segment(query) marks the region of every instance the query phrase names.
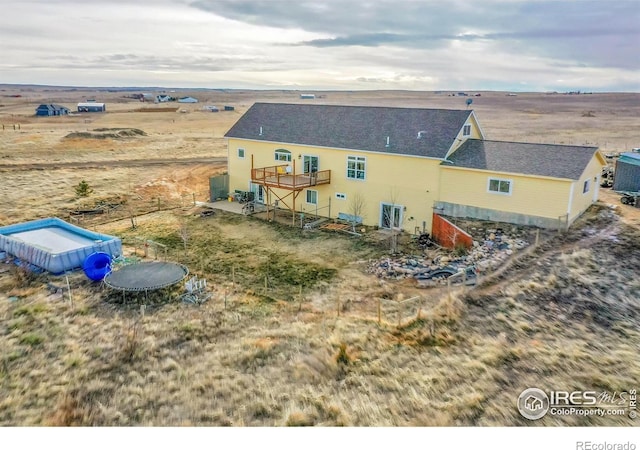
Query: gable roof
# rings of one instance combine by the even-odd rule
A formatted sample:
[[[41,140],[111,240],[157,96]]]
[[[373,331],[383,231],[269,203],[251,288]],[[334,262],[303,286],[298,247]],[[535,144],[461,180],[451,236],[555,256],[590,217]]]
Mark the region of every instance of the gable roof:
[[[44,103],[42,104],[36,108],[36,111],[42,111],[46,110],[50,112],[55,112],[68,113],[70,109],[65,106],[59,105],[57,105],[53,103]]]
[[[509,142],[468,139],[449,157],[453,167],[460,167],[484,170],[490,171],[578,180],[598,149],[594,147]],[[443,161],[442,165],[450,165]]]
[[[620,155],[617,162],[621,163],[625,163],[637,166],[640,166],[640,153],[634,152],[625,152]]]
[[[60,111],[69,110],[69,108],[56,104],[41,104],[35,109],[39,110],[44,109],[51,110],[55,111],[56,110]]]
[[[387,107],[266,103],[255,103],[224,136],[226,137],[335,148],[439,158],[444,158],[467,119],[472,114],[472,110],[454,110]],[[390,144],[387,148],[387,136]]]

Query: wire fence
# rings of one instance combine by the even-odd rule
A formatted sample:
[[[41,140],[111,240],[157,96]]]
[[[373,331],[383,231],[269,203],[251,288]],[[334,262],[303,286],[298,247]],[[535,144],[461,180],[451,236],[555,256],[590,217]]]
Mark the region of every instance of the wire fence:
[[[66,211],[62,214],[67,216],[68,221],[82,226],[102,224],[118,220],[131,219],[132,226],[136,226],[136,217],[158,211],[164,211],[176,209],[187,209],[197,206],[199,202],[209,202],[209,191],[201,191],[199,192],[192,192],[170,197],[164,196],[156,196],[126,195],[106,201],[98,201],[92,206],[80,209]]]

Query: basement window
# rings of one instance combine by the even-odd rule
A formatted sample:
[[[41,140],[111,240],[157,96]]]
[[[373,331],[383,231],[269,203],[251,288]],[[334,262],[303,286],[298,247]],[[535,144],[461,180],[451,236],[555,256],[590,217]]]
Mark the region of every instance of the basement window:
[[[275,150],[275,161],[291,162],[291,152],[287,150],[283,149],[279,149]]]
[[[311,204],[317,205],[318,203],[318,191],[314,190],[307,190],[306,193],[306,203]]]
[[[238,158],[244,159],[245,157],[245,149],[241,148],[238,148],[237,150],[237,154]]]
[[[583,194],[589,192],[590,186],[590,180],[585,180],[583,186]]]
[[[471,134],[471,125],[467,125],[469,124],[463,126],[463,136],[470,136]]]
[[[511,195],[512,191],[512,180],[492,178],[489,178],[488,183],[488,192],[507,195]]]
[[[342,193],[336,193],[335,195],[336,199],[345,200],[346,198],[346,194]]]

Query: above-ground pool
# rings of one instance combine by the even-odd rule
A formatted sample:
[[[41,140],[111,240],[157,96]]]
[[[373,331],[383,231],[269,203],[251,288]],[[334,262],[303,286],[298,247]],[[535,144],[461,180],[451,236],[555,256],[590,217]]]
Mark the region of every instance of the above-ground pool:
[[[83,263],[88,256],[96,252],[103,252],[115,257],[120,256],[122,249],[122,244],[119,238],[90,231],[68,223],[58,218],[47,218],[8,226],[0,227],[0,252],[4,251],[8,254],[55,274],[82,267]]]

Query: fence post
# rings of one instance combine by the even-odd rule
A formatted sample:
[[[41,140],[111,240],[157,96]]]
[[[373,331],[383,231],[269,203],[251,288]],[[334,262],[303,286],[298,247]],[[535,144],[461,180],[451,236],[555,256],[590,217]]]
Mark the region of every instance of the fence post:
[[[235,291],[235,265],[232,265],[232,287],[234,293]]]
[[[300,312],[302,308],[303,298],[303,297],[302,293],[303,289],[302,285],[299,285],[299,307],[298,312]]]
[[[337,317],[340,317],[340,297],[338,296],[336,297],[337,303]]]
[[[72,309],[73,309],[73,302],[70,285],[68,275],[65,275],[68,292],[70,304]]]

